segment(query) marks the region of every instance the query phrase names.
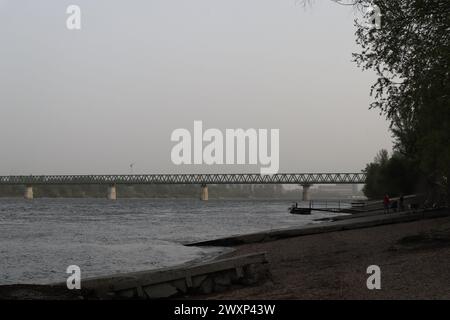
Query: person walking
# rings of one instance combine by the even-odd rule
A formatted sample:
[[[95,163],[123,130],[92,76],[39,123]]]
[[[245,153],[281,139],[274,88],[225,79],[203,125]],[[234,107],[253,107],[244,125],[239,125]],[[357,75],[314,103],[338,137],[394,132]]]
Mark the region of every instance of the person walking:
[[[384,213],[389,213],[390,200],[388,194],[385,194],[383,201],[384,209]]]

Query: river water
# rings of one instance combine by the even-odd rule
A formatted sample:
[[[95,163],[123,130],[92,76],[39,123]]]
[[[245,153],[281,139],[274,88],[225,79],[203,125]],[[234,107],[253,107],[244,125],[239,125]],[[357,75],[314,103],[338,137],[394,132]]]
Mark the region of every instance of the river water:
[[[120,199],[113,201],[98,199],[36,199],[29,201],[18,199],[0,198],[0,284],[64,282],[69,275],[65,273],[67,266],[75,264],[81,268],[82,278],[125,272],[145,270],[175,265],[196,259],[205,258],[223,251],[223,248],[208,248],[186,247],[183,243],[258,231],[297,226],[313,223],[313,219],[333,216],[333,213],[317,212],[309,216],[288,214],[287,209],[291,202],[284,200],[212,200],[205,202],[187,199]]]

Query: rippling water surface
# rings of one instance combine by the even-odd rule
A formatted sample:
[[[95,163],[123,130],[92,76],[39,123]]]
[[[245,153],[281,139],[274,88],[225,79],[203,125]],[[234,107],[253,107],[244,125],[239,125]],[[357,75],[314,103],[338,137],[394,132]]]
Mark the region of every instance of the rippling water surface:
[[[316,212],[312,216],[292,215],[287,212],[290,201],[232,200],[212,200],[205,202],[190,200],[121,199],[114,201],[99,199],[36,199],[29,201],[18,199],[0,199],[0,284],[25,283],[45,283],[65,280],[68,275],[64,272],[68,265],[75,264],[81,267],[83,277],[106,275],[114,273],[144,270],[174,265],[218,253],[221,248],[207,248],[185,247],[182,243],[271,229],[298,226],[311,223],[313,219],[334,215],[330,213]]]

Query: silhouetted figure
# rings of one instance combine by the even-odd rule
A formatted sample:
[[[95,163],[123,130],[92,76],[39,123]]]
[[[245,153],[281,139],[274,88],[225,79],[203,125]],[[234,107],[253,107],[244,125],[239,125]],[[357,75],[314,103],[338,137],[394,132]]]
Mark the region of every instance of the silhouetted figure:
[[[398,207],[398,203],[397,200],[394,200],[392,203],[391,207],[393,210],[393,212],[397,212]]]
[[[404,211],[404,197],[402,194],[399,199],[399,209],[400,211]]]
[[[390,200],[388,194],[385,194],[383,201],[384,209],[384,213],[389,213]]]

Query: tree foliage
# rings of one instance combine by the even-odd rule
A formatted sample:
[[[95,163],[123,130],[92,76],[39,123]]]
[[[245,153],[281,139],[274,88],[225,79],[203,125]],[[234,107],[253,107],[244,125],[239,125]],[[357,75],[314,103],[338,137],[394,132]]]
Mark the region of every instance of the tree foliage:
[[[450,87],[449,83],[450,61],[450,0],[375,0],[375,4],[379,6],[382,14],[382,29],[371,29],[361,23],[357,23],[357,42],[362,48],[362,52],[354,54],[355,60],[361,68],[376,70],[377,80],[372,87],[371,93],[374,98],[371,108],[376,108],[389,120],[395,143],[394,150],[423,174],[432,188],[450,195],[448,180],[450,172]],[[369,169],[374,170],[378,165],[374,162]],[[405,181],[409,175],[404,175]]]
[[[422,181],[421,180],[421,176],[417,170],[414,162],[408,159],[397,151],[390,157],[387,151],[383,149],[378,153],[373,162],[367,165],[365,171],[367,175],[367,179],[363,191],[366,196],[371,199],[380,199],[386,194],[392,197],[409,194],[413,193],[420,189]]]

